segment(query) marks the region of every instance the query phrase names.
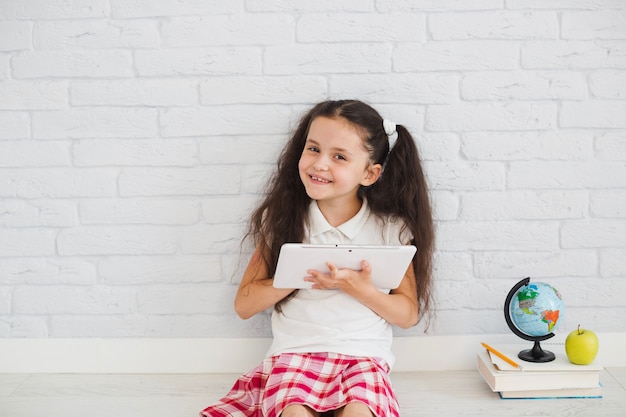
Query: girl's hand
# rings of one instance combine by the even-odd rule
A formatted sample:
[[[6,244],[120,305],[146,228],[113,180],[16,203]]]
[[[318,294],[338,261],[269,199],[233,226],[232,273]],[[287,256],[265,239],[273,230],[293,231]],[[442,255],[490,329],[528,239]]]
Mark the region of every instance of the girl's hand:
[[[313,283],[312,289],[338,289],[343,291],[368,307],[389,322],[403,328],[408,328],[416,324],[418,319],[418,309],[415,279],[412,265],[409,266],[399,287],[393,290],[388,294],[378,290],[371,281],[371,267],[367,261],[361,261],[361,270],[353,270],[345,268],[340,269],[331,263],[327,263],[329,272],[322,272],[314,270],[307,271],[310,275],[304,278],[307,281]]]
[[[347,268],[338,268],[333,264],[327,261],[328,272],[322,272],[315,270],[311,270],[307,271],[310,275],[304,278],[304,280],[313,284],[312,289],[339,289],[351,295],[354,295],[365,290],[374,288],[371,278],[371,267],[366,260],[361,262],[361,270],[354,270]]]

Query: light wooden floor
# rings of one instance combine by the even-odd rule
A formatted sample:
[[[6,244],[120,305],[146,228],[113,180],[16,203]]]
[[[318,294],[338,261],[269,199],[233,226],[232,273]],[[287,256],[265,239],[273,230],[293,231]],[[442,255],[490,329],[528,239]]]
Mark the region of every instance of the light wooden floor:
[[[202,408],[226,393],[238,375],[231,374],[0,374],[0,417],[196,417]],[[600,377],[604,386],[602,399],[541,400],[502,400],[490,390],[476,371],[392,373],[392,380],[400,401],[403,417],[424,416],[446,417],[451,416],[585,416],[626,417],[626,368],[607,368]]]

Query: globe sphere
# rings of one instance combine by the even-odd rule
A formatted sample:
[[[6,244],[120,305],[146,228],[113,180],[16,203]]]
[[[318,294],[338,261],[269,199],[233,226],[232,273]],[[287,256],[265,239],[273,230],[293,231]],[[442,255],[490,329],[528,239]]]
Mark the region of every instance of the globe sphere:
[[[509,312],[511,320],[517,329],[528,336],[539,337],[545,336],[551,333],[556,328],[564,314],[564,304],[561,295],[557,289],[547,283],[541,282],[532,282],[519,288],[514,294],[510,301]]]

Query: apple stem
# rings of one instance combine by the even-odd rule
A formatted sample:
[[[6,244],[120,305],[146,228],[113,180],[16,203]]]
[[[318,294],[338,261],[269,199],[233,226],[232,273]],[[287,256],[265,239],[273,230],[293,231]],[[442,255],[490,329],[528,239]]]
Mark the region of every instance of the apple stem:
[[[577,330],[578,331],[578,335],[580,335],[581,334],[580,329],[580,325],[579,323]]]

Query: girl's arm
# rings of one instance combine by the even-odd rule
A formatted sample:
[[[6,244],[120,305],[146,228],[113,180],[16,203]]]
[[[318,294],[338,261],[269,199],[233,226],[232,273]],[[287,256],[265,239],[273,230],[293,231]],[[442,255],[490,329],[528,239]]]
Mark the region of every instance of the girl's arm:
[[[361,265],[362,270],[358,271],[347,269],[338,269],[334,265],[328,264],[330,272],[325,274],[318,271],[309,271],[312,276],[305,280],[313,282],[316,289],[339,289],[352,296],[389,322],[403,328],[413,327],[418,322],[418,306],[415,279],[413,265],[409,266],[399,287],[387,294],[377,289],[371,282],[371,266],[364,260]]]
[[[234,303],[236,312],[240,318],[247,319],[262,311],[273,306],[279,301],[288,296],[294,289],[278,289],[273,287],[273,278],[268,280],[268,268],[262,256],[260,247],[257,247],[245,271],[237,292]]]

